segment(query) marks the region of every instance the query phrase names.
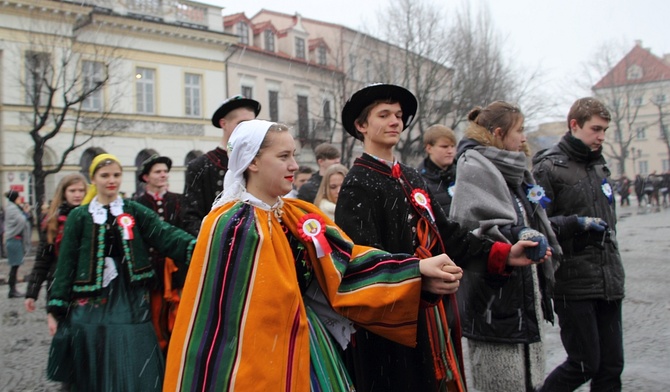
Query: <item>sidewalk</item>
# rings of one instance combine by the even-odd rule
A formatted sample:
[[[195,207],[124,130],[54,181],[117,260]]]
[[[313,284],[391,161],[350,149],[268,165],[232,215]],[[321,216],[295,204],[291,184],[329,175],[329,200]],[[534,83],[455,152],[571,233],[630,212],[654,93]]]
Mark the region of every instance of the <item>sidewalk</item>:
[[[25,281],[27,277],[32,271],[35,260],[34,252],[30,252],[30,254],[24,258],[24,262],[19,268],[17,279],[20,284]],[[0,258],[0,285],[6,285],[7,283],[10,267],[6,258]]]

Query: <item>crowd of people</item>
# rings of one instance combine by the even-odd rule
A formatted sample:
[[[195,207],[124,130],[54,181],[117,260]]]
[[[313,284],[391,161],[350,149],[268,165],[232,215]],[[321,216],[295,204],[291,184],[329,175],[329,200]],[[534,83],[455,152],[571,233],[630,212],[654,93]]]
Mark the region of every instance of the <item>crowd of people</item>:
[[[425,157],[417,169],[399,161],[393,151],[418,111],[417,98],[408,90],[398,85],[374,84],[354,92],[340,113],[344,130],[363,145],[363,153],[349,168],[341,164],[339,150],[327,142],[314,148],[315,166],[297,166],[296,144],[287,125],[256,119],[262,110],[259,102],[239,95],[224,101],[211,118],[214,126],[222,129],[222,144],[188,164],[183,195],[167,190],[172,159],[155,154],[142,163],[137,177],[146,190],[132,200],[121,197],[122,165],[113,154],[100,154],[89,165],[90,184],[78,173],[61,179],[40,229],[44,231],[26,293],[16,291],[16,272],[30,243],[30,216],[16,203],[19,193],[10,190],[4,214],[4,235],[11,268],[9,297],[25,297],[25,309],[31,313],[46,281],[47,323],[54,340],[46,362],[47,376],[73,391],[225,390],[340,391],[467,391],[463,350],[468,350],[472,388],[482,391],[570,391],[589,381],[593,391],[620,391],[624,361],[621,322],[624,274],[616,236],[615,192],[624,206],[632,190],[649,204],[667,204],[668,174],[611,180],[601,149],[611,116],[603,104],[592,97],[576,100],[567,116],[567,132],[555,146],[532,155],[526,143],[523,111],[512,103],[497,101],[470,111],[464,136],[459,142],[453,130],[437,123],[424,132]],[[546,377],[543,330],[557,315],[567,359]]]

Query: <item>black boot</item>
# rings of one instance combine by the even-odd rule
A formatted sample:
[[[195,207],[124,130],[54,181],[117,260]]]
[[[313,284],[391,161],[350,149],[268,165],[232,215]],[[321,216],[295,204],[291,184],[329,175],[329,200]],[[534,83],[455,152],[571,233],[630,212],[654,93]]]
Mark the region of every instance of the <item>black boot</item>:
[[[17,275],[19,266],[12,266],[10,270],[8,282],[9,286],[9,291],[8,298],[23,298],[25,295],[25,293],[22,293],[16,290]]]

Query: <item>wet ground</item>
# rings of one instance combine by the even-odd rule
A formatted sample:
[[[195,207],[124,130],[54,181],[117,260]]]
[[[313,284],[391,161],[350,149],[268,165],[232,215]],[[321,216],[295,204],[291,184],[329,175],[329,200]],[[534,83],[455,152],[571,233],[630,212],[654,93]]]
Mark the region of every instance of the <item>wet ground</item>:
[[[626,297],[623,304],[625,358],[626,363],[623,375],[624,391],[670,391],[670,328],[670,247],[670,209],[626,207],[619,210],[618,239],[626,273]],[[38,310],[31,314],[25,311],[22,299],[8,299],[6,280],[8,267],[6,259],[1,259],[0,267],[0,392],[59,391],[61,385],[47,381],[44,375],[50,340],[47,328],[43,294],[38,303]],[[549,326],[545,340],[547,349],[547,373],[563,361],[565,356],[560,340],[558,327]],[[20,270],[20,276],[27,274],[32,267],[32,260],[27,260]],[[25,283],[20,283],[20,290],[25,290]],[[587,391],[588,387],[582,387],[579,391]]]

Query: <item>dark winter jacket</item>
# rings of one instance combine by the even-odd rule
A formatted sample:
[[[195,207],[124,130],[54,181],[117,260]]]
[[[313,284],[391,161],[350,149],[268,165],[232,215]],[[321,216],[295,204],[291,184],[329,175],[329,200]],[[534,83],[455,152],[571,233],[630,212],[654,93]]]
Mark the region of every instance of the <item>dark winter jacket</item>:
[[[189,163],[185,175],[185,185],[183,194],[185,202],[183,208],[184,210],[183,221],[181,228],[193,235],[197,236],[200,229],[201,222],[210,211],[214,200],[223,189],[223,182],[225,174],[228,169],[228,157],[226,151],[219,147],[195,159]]]
[[[298,191],[298,199],[312,203],[314,203],[319,188],[323,177],[318,171],[313,173],[309,180],[302,185]]]
[[[553,148],[537,153],[533,160],[534,167],[533,174],[538,183],[544,188],[547,197],[551,200],[546,211],[553,223],[576,216],[598,217],[606,221],[610,228],[604,233],[584,232],[574,229],[565,229],[571,225],[563,225],[563,230],[558,230],[564,256],[555,275],[554,299],[578,300],[593,299],[615,300],[624,298],[624,282],[625,276],[616,238],[616,222],[615,205],[609,180],[610,174],[600,151],[592,151],[583,143],[568,133]]]
[[[30,298],[37,299],[43,283],[47,280],[47,291],[49,291],[53,277],[54,272],[56,268],[56,263],[58,255],[58,250],[62,237],[65,221],[69,213],[74,207],[64,203],[59,207],[58,214],[58,231],[53,243],[48,243],[46,234],[43,235],[44,240],[40,242],[35,257],[35,262],[32,271],[28,277],[28,287],[26,293],[26,298]]]
[[[428,188],[437,202],[442,208],[446,216],[448,216],[452,198],[453,187],[455,182],[456,172],[456,161],[446,169],[442,170],[427,156],[417,169],[425,181]]]

